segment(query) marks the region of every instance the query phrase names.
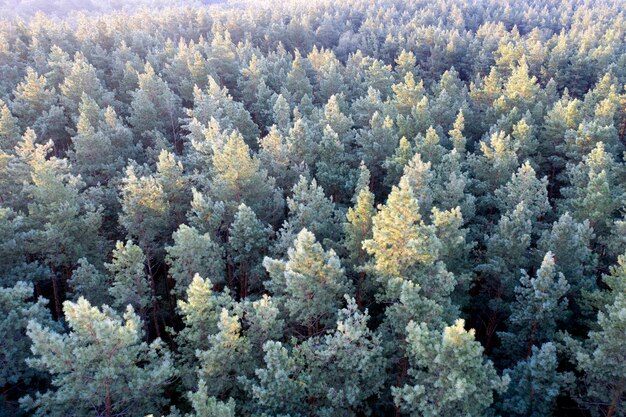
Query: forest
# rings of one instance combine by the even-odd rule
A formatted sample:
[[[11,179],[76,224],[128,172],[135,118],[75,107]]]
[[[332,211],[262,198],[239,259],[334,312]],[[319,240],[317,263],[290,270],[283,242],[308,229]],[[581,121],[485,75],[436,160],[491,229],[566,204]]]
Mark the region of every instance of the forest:
[[[209,5],[207,1],[143,2],[132,8],[121,1],[9,1],[0,20],[0,416],[69,417],[497,417],[625,417],[626,408],[626,3],[622,0],[238,0]]]

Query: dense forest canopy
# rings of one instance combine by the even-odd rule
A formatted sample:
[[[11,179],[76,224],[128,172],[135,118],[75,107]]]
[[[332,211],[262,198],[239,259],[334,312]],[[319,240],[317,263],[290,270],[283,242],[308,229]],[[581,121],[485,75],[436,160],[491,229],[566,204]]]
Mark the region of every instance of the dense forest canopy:
[[[228,0],[134,0],[130,2],[126,0],[0,0],[0,16],[5,19],[18,17],[28,19],[32,17],[38,13],[42,13],[50,17],[63,17],[76,12],[92,14],[105,13],[109,13],[115,10],[131,11],[143,8],[153,10],[175,6],[202,6],[202,5],[223,3]]]
[[[224,417],[229,416],[555,416],[626,417],[626,5],[623,1],[447,0],[287,0],[283,1],[232,1],[213,7],[199,1],[129,10],[124,2],[18,1],[0,24],[0,415]]]

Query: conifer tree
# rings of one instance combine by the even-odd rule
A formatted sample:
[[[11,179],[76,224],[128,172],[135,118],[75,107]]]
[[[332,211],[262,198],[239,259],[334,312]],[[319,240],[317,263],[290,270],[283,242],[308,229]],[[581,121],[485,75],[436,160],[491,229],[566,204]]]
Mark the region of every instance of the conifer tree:
[[[202,234],[195,228],[182,224],[172,236],[173,244],[165,248],[167,254],[165,259],[169,267],[169,275],[175,280],[175,285],[172,291],[179,299],[186,292],[193,278],[197,274],[204,277],[208,277],[213,284],[221,284],[225,283],[224,274],[225,269],[224,258],[224,250],[217,243],[213,241],[208,233]]]
[[[34,370],[27,365],[25,361],[28,356],[28,352],[30,345],[30,340],[26,335],[27,324],[32,320],[54,329],[59,327],[53,320],[47,306],[48,302],[45,298],[40,297],[33,301],[33,285],[19,280],[13,287],[0,287],[0,312],[2,316],[0,323],[0,330],[3,336],[0,342],[0,385],[7,386],[21,381],[26,382],[35,375]]]
[[[179,225],[184,222],[185,215],[189,207],[189,201],[191,196],[188,189],[188,178],[184,173],[184,169],[182,163],[170,152],[164,149],[160,153],[156,165],[156,173],[155,177],[157,181],[161,186],[170,206],[167,233],[173,230]]]
[[[79,416],[99,415],[110,417],[126,412],[143,414],[158,411],[163,402],[163,389],[176,374],[168,351],[159,338],[149,345],[142,341],[141,321],[130,306],[122,318],[106,306],[100,310],[81,297],[76,303],[65,301],[64,310],[70,333],[60,334],[35,320],[29,322],[27,333],[33,343],[31,349],[33,356],[27,363],[34,368],[51,375],[51,389],[34,397],[26,396],[21,401],[22,406],[37,416],[69,414]]]
[[[262,348],[267,341],[281,338],[283,322],[279,317],[279,312],[271,298],[266,295],[259,300],[252,302],[247,301],[234,306],[232,313],[222,308],[217,325],[218,331],[208,337],[208,346],[206,350],[196,352],[199,362],[198,372],[200,379],[204,379],[211,385],[207,392],[221,397],[225,396],[250,401],[243,391],[244,385],[242,381],[248,380],[253,376],[254,370],[261,367],[263,361]],[[242,405],[243,409],[248,410],[251,405]]]
[[[544,257],[541,265],[534,278],[530,278],[524,270],[520,281],[520,285],[515,288],[516,298],[509,321],[508,332],[499,334],[508,355],[513,356],[517,353],[528,359],[532,355],[533,347],[552,340],[558,327],[558,322],[566,318],[567,306],[568,301],[565,297],[569,289],[569,284],[562,273],[557,273],[554,255],[549,251]]]
[[[570,164],[567,169],[567,176],[571,185],[562,189],[562,194],[566,197],[561,205],[562,209],[569,210],[576,219],[580,221],[587,219],[596,232],[604,232],[608,226],[609,221],[614,217],[616,209],[622,205],[624,197],[624,190],[617,178],[622,168],[615,161],[612,155],[606,151],[603,143],[599,142],[594,149],[577,164]]]
[[[182,382],[185,387],[193,387],[197,380],[197,362],[196,351],[202,351],[209,348],[208,337],[218,332],[217,326],[222,309],[228,309],[232,307],[233,301],[227,292],[221,293],[213,290],[213,285],[209,279],[205,279],[196,273],[186,291],[186,297],[177,301],[178,309],[185,327],[176,334],[176,340],[179,352],[177,356]]]
[[[305,95],[312,96],[312,87],[309,78],[307,77],[304,60],[299,51],[297,49],[295,52],[294,60],[292,61],[291,70],[289,71],[285,80],[285,87],[290,97],[293,104],[301,103],[300,102]]]
[[[253,146],[259,134],[258,128],[252,119],[250,113],[246,110],[242,104],[234,100],[230,94],[228,89],[221,87],[213,78],[209,78],[208,86],[206,92],[197,87],[194,90],[194,107],[186,112],[190,120],[195,119],[203,125],[207,125],[213,118],[217,120],[223,129],[235,129],[239,131],[249,146]]]
[[[100,106],[111,104],[112,96],[110,93],[107,94],[105,89],[98,77],[94,66],[90,64],[83,54],[77,53],[74,58],[74,62],[66,75],[64,80],[59,87],[61,95],[61,101],[64,107],[72,114],[76,113],[83,94],[85,94],[97,102]]]
[[[411,365],[409,372],[413,382],[402,387],[393,387],[392,391],[395,402],[403,413],[413,416],[456,416],[460,414],[471,416],[483,415],[494,400],[494,393],[504,392],[509,381],[508,377],[499,377],[492,363],[483,359],[483,349],[479,342],[474,340],[474,330],[466,331],[464,320],[458,319],[453,326],[446,327],[442,332],[431,330],[424,324],[410,323],[407,327],[407,340],[409,347],[409,357]]]
[[[212,171],[213,176],[210,182],[210,195],[213,200],[225,202],[225,222],[230,224],[240,204],[244,203],[254,211],[265,223],[276,224],[282,217],[282,212],[284,204],[281,193],[275,187],[275,181],[272,177],[268,177],[267,171],[261,166],[261,162],[256,156],[252,156],[250,150],[239,133],[234,132],[230,135],[222,148],[214,148]]]
[[[386,174],[384,182],[389,187],[397,184],[403,174],[404,168],[409,162],[415,153],[409,141],[404,136],[401,137],[397,146],[393,154],[385,159],[383,166],[386,170]]]
[[[287,133],[291,127],[291,110],[289,104],[283,95],[279,94],[276,98],[272,109],[273,111],[273,119],[274,123],[281,133]]]
[[[223,402],[218,400],[214,397],[209,396],[207,393],[207,386],[205,380],[200,380],[196,391],[192,392],[188,392],[187,396],[192,407],[193,412],[184,414],[184,417],[235,417],[235,402],[231,399],[227,402]],[[180,414],[170,414],[170,417],[180,417]]]
[[[168,218],[170,213],[170,205],[162,185],[153,175],[137,175],[137,168],[133,165],[129,165],[126,169],[125,176],[120,187],[120,201],[122,208],[119,221],[126,230],[131,238],[136,239],[150,260],[154,255],[154,249],[157,240],[162,239],[163,231],[167,231]]]
[[[287,205],[289,212],[287,220],[279,231],[279,238],[274,249],[277,254],[285,254],[295,238],[298,231],[305,228],[315,235],[320,242],[326,244],[326,240],[337,242],[340,236],[341,228],[340,229],[341,215],[331,200],[325,196],[324,190],[318,185],[316,179],[310,180],[302,176],[292,190],[292,196],[287,198]]]
[[[263,345],[265,367],[256,370],[256,379],[249,382],[249,390],[259,410],[280,414],[285,412],[314,415],[352,415],[356,413],[369,411],[365,404],[367,399],[378,392],[383,381],[380,377],[384,364],[380,339],[367,328],[368,314],[359,311],[354,300],[348,298],[348,306],[339,312],[336,330],[324,336],[315,337],[307,340],[290,351],[280,342],[270,341]]]
[[[403,180],[398,187],[393,187],[386,204],[378,206],[378,212],[373,219],[373,238],[362,243],[365,250],[374,257],[376,271],[383,276],[394,277],[401,277],[406,276],[412,266],[419,264],[431,264],[437,260],[440,244],[435,235],[434,227],[425,225],[420,214],[419,206],[407,181]]]
[[[122,311],[128,305],[132,306],[134,310],[138,311],[141,318],[145,320],[147,309],[153,302],[154,295],[151,289],[149,279],[145,271],[146,258],[140,247],[130,241],[125,244],[122,242],[118,241],[112,255],[112,262],[104,265],[111,274],[113,278],[109,292],[113,300],[113,305]],[[156,326],[156,317],[154,317]]]
[[[18,157],[25,165],[28,173],[23,190],[28,202],[28,212],[27,221],[31,230],[25,243],[27,252],[56,272],[52,280],[54,292],[55,311],[59,314],[62,300],[62,283],[68,279],[78,259],[84,257],[94,262],[101,260],[104,243],[99,234],[99,230],[102,220],[101,207],[96,207],[84,192],[84,184],[79,177],[72,175],[66,159],[47,158],[52,150],[52,142],[42,145],[36,144],[36,137],[33,131],[29,129],[16,149]]]
[[[0,150],[10,153],[13,153],[15,147],[19,141],[21,136],[19,132],[18,119],[13,116],[9,108],[4,101],[0,100]]]
[[[625,393],[624,382],[626,378],[626,371],[623,359],[623,337],[626,327],[626,298],[622,292],[616,292],[613,303],[605,306],[598,314],[598,329],[589,332],[588,339],[583,342],[576,341],[570,337],[565,339],[572,353],[572,361],[576,366],[577,370],[582,373],[582,383],[576,393],[582,407],[588,409],[593,413],[615,417],[625,415]]]
[[[309,177],[308,167],[298,157],[293,146],[289,143],[284,135],[274,124],[269,130],[268,134],[259,140],[259,149],[257,156],[261,162],[263,167],[268,170],[268,175],[276,179],[276,185],[283,190],[291,190],[294,185],[298,182],[300,176]]]
[[[325,251],[317,241],[313,233],[304,228],[295,239],[293,247],[288,250],[288,261],[265,258],[263,264],[270,275],[270,280],[266,285],[276,297],[281,306],[285,308],[291,325],[304,328],[308,337],[313,336],[333,322],[336,316],[336,311],[341,302],[343,295],[352,292],[339,259],[333,250]],[[299,332],[297,327],[293,330]]]
[[[536,172],[527,160],[511,177],[509,182],[495,191],[495,196],[502,212],[506,212],[514,209],[519,203],[523,201],[532,214],[534,219],[544,216],[550,211],[551,207],[548,198],[548,190],[547,192],[548,181],[546,177],[539,180],[536,176]]]
[[[369,256],[363,246],[363,242],[372,238],[372,228],[373,224],[372,220],[376,212],[374,200],[374,194],[369,190],[370,178],[370,173],[366,166],[362,162],[360,166],[360,171],[352,201],[354,206],[348,209],[346,216],[346,222],[344,222],[344,245],[348,252],[351,263],[353,268],[358,274],[356,289],[356,299],[358,304],[361,305],[366,292],[370,292],[371,282],[366,282],[368,276],[364,267],[369,259]]]
[[[23,129],[34,126],[37,120],[45,115],[57,102],[54,89],[49,87],[48,80],[42,75],[38,75],[32,68],[28,68],[24,79],[16,88],[13,93],[15,98],[12,103],[12,112],[18,119],[20,125]]]
[[[68,282],[74,302],[80,297],[87,299],[91,305],[99,307],[104,304],[111,305],[111,298],[108,289],[110,280],[108,276],[100,271],[85,258],[82,258],[77,261],[78,266],[73,272],[71,277]]]
[[[262,265],[263,258],[267,251],[269,246],[269,237],[272,231],[270,227],[264,226],[251,209],[242,203],[239,208],[229,229],[228,250],[229,261],[233,268],[233,275],[239,279],[239,289],[240,297],[244,298],[254,290],[259,290],[260,283],[265,274]]]
[[[328,124],[324,129],[319,145],[319,159],[315,166],[315,176],[321,187],[329,193],[335,202],[345,199],[353,187],[352,180],[353,172],[348,164],[349,158],[345,148],[338,135]]]
[[[369,129],[364,129],[359,131],[356,136],[355,141],[358,146],[357,154],[370,170],[375,181],[379,182],[384,176],[383,167],[386,159],[392,157],[399,143],[399,139],[395,130],[392,118],[388,116],[384,117],[379,113],[375,112],[369,121]]]
[[[200,232],[207,233],[211,236],[215,237],[223,224],[223,220],[225,213],[225,204],[221,201],[215,202],[209,197],[193,188],[192,189],[192,195],[191,208],[187,214],[187,218],[190,225],[195,228]]]
[[[175,145],[179,141],[179,119],[181,115],[181,107],[180,98],[173,93],[167,83],[157,74],[150,63],[146,63],[143,73],[138,75],[138,87],[132,94],[130,113],[128,121],[139,138],[146,135],[153,131],[159,132],[169,138]]]
[[[516,364],[513,368],[504,371],[504,376],[509,376],[511,380],[507,392],[503,395],[500,406],[503,412],[512,415],[537,417],[551,415],[555,407],[557,398],[569,384],[573,383],[574,375],[570,372],[558,372],[557,348],[553,342],[543,343],[539,349],[536,345],[532,347],[532,355]]]
[[[597,256],[592,249],[592,242],[595,236],[593,229],[589,226],[589,221],[576,222],[567,211],[552,226],[551,230],[546,230],[538,242],[538,250],[544,252],[551,252],[558,261],[558,270],[562,272],[570,285],[570,291],[574,297],[569,297],[572,302],[580,294],[580,290],[592,290],[595,286],[595,278],[593,274],[597,265]]]

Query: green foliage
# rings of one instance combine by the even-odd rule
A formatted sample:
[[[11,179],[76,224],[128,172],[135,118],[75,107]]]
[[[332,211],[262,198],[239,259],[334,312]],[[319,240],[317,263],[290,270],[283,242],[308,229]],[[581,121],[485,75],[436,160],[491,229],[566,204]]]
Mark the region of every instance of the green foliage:
[[[260,281],[265,277],[265,273],[262,267],[262,262],[269,246],[269,236],[272,232],[271,227],[264,226],[251,209],[242,203],[239,208],[229,229],[228,252],[229,262],[234,266],[234,275],[239,278],[240,293],[243,299],[248,293],[257,291],[260,287]]]
[[[575,377],[572,372],[558,372],[557,348],[552,342],[546,342],[540,348],[532,346],[532,355],[518,363],[514,368],[505,370],[504,374],[509,376],[511,380],[508,390],[503,396],[501,403],[502,411],[508,415],[530,416],[535,417],[551,415],[553,411],[558,397],[568,385],[572,383]]]
[[[293,247],[288,250],[288,261],[265,258],[263,264],[270,276],[270,281],[266,285],[275,295],[288,314],[290,322],[296,325],[305,327],[309,337],[320,331],[320,327],[326,327],[334,321],[337,309],[344,294],[350,293],[350,287],[339,259],[333,250],[325,251],[315,238],[314,234],[306,229],[302,229],[298,234],[294,242]]]
[[[275,181],[272,177],[268,177],[267,171],[262,167],[259,159],[250,154],[250,150],[239,133],[232,133],[221,148],[214,147],[212,164],[212,179],[209,185],[209,194],[214,201],[224,201],[226,222],[230,224],[240,204],[244,203],[260,216],[263,221],[275,224],[281,219],[284,202],[281,193],[275,187]]]
[[[2,315],[0,327],[3,337],[0,343],[0,365],[0,383],[4,386],[21,382],[28,382],[35,374],[34,370],[27,365],[26,361],[30,345],[30,340],[26,335],[27,324],[32,320],[54,329],[59,327],[53,320],[47,307],[48,301],[41,296],[35,301],[31,301],[33,297],[33,285],[20,281],[12,287],[0,287],[0,311]]]
[[[250,382],[250,391],[260,410],[280,415],[286,413],[308,414],[325,416],[335,415],[346,416],[353,415],[362,408],[365,400],[378,392],[383,382],[380,375],[384,368],[384,364],[380,339],[367,328],[368,314],[359,311],[354,300],[348,298],[348,306],[340,311],[336,330],[330,334],[309,339],[297,346],[290,352],[279,342],[270,341],[263,345],[265,367],[256,370],[256,379]]]
[[[28,360],[29,365],[51,375],[51,389],[34,397],[26,396],[21,401],[22,406],[38,416],[70,414],[78,416],[99,415],[112,416],[125,410],[134,413],[156,412],[163,401],[162,393],[165,386],[175,374],[169,352],[159,339],[149,344],[142,341],[141,321],[130,306],[122,318],[105,305],[102,310],[91,306],[87,300],[81,298],[76,303],[64,302],[64,310],[70,333],[60,334],[33,319],[29,322],[27,333],[33,344],[31,349],[34,356]]]
[[[208,233],[201,234],[194,228],[183,224],[173,235],[173,246],[166,246],[166,262],[170,265],[169,273],[176,283],[173,292],[179,298],[185,293],[193,278],[197,274],[209,278],[213,284],[221,284],[225,283],[224,274],[225,267],[224,260],[224,250],[218,244],[213,241]]]
[[[509,321],[509,332],[500,334],[504,348],[508,355],[514,356],[526,350],[525,355],[527,359],[532,353],[532,347],[552,340],[558,327],[557,323],[565,319],[568,301],[565,297],[569,289],[569,284],[562,273],[557,273],[554,255],[549,251],[544,257],[543,261],[534,278],[530,278],[524,270],[520,281],[520,285],[515,288],[516,298]]]
[[[392,388],[394,400],[401,410],[411,416],[455,416],[459,414],[471,416],[483,415],[494,399],[494,392],[504,392],[509,382],[509,377],[499,377],[492,363],[482,358],[483,347],[474,340],[474,330],[466,331],[464,320],[458,319],[453,326],[446,327],[442,332],[431,330],[424,324],[410,323],[407,327],[407,338],[411,367],[408,372],[414,383]]]
[[[146,258],[141,248],[130,241],[125,244],[118,241],[113,252],[113,258],[111,263],[104,265],[113,277],[113,282],[109,290],[109,292],[114,301],[113,305],[122,311],[128,304],[138,311],[143,319],[146,309],[151,303],[153,296],[145,269]]]
[[[121,1],[9,0],[0,29],[0,304],[3,315],[0,348],[0,414],[66,415],[275,416],[371,416],[396,415],[477,416],[624,415],[623,299],[626,256],[626,37],[625,2],[535,1],[410,2],[397,0],[305,1],[154,0],[144,9]],[[28,341],[26,322],[33,318],[41,323]],[[22,404],[35,407],[18,411],[18,398],[30,395]],[[63,320],[63,301],[74,307]],[[477,330],[466,333],[458,317]],[[22,359],[33,349],[32,368]],[[95,336],[79,326],[105,330]],[[503,393],[506,376],[513,381]]]

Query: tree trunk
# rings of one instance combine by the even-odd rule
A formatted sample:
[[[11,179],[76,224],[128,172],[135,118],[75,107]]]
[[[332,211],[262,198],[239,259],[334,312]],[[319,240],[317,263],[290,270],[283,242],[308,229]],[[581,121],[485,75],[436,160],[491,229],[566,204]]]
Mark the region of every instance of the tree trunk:
[[[55,306],[55,310],[57,317],[56,316],[57,319],[61,317],[62,317],[61,304],[60,306],[59,292],[57,278],[56,276],[52,279],[53,289],[53,293]]]
[[[148,269],[152,295],[153,301],[153,318],[156,335],[159,339],[161,337],[159,325],[158,320],[158,302],[156,296],[156,287],[153,274],[151,262],[151,258],[149,254],[149,250],[147,250],[146,253],[147,267]]]
[[[110,391],[110,387],[107,385],[106,391],[105,406],[105,416],[108,417],[112,417],[112,400]]]
[[[607,411],[606,417],[613,417],[618,404],[623,393],[623,386],[624,382],[620,380],[620,382],[616,388],[616,391],[612,401]]]

